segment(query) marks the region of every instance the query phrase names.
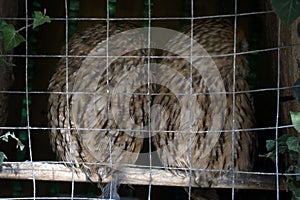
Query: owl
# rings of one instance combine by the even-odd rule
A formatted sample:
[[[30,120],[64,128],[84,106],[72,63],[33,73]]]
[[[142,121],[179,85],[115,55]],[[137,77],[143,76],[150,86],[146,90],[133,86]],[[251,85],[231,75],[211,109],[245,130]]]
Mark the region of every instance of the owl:
[[[160,112],[154,112],[152,117],[153,143],[156,149],[162,165],[176,175],[184,177],[192,176],[192,181],[202,187],[209,187],[224,173],[235,171],[250,171],[253,166],[256,144],[256,134],[249,129],[253,128],[255,123],[253,103],[246,80],[249,70],[247,61],[243,55],[234,55],[234,47],[238,53],[247,49],[247,43],[241,30],[236,30],[236,39],[234,35],[234,27],[229,20],[221,19],[207,19],[205,20],[194,21],[193,27],[189,26],[183,29],[183,34],[179,34],[170,40],[166,45],[167,51],[163,52],[162,66],[156,75],[163,74],[162,78],[158,81],[161,85],[155,89],[157,94],[153,97],[152,104],[160,107]],[[204,197],[199,199],[217,199],[217,195],[212,192],[210,197]]]
[[[76,33],[70,40],[67,46],[62,52],[65,56],[59,61],[57,69],[50,81],[48,88],[50,92],[48,113],[49,125],[51,127],[50,142],[54,151],[59,159],[83,171],[89,179],[94,174],[99,175],[99,184],[105,177],[112,177],[113,181],[118,182],[118,176],[121,172],[123,166],[135,163],[143,144],[143,130],[147,120],[146,109],[149,100],[143,94],[135,94],[136,92],[145,93],[147,88],[143,86],[147,76],[147,68],[148,58],[151,53],[147,49],[148,41],[144,39],[143,32],[134,25],[124,22],[110,22],[109,25],[105,23],[100,23],[80,33]],[[101,197],[107,198],[112,197],[119,199],[115,187],[111,190],[102,187],[103,193],[113,193],[113,195],[105,194]]]

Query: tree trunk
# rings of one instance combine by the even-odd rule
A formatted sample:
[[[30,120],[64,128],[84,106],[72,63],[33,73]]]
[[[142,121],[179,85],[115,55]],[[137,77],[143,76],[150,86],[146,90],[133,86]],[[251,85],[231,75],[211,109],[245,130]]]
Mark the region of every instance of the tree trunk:
[[[294,21],[292,25],[288,26],[281,22],[280,27],[280,33],[278,33],[278,17],[274,14],[267,14],[264,19],[264,23],[267,37],[265,41],[266,41],[268,47],[282,47],[280,50],[280,88],[293,86],[296,80],[300,78],[300,72],[299,68],[300,62],[300,46],[299,48],[300,39],[297,34],[297,26],[300,22],[300,17]],[[296,100],[292,88],[286,89],[281,89],[279,93],[280,96],[279,123],[280,126],[288,125],[292,124],[290,115],[290,111],[299,112],[300,108],[299,104]],[[278,59],[278,50],[271,53],[271,72],[268,74],[272,75],[277,85]],[[293,128],[283,128],[279,129],[279,134],[285,134],[289,133],[294,134],[300,136],[300,134]],[[286,170],[291,164],[295,164],[289,157],[288,155],[285,155],[285,164]],[[271,10],[271,6],[269,1],[264,1],[264,10]],[[278,37],[280,37],[280,44],[278,44]],[[275,120],[275,117],[270,120]]]

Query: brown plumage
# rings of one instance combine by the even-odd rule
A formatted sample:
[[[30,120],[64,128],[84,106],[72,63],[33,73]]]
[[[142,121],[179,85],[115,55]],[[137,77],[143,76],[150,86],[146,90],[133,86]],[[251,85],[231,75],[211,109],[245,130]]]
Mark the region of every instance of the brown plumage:
[[[114,38],[113,36],[127,30],[137,28],[133,25],[125,23],[110,23],[109,30],[109,37],[112,37],[109,43],[109,50],[108,52],[110,56],[141,56],[137,58],[113,58],[108,60],[109,64],[108,70],[106,67],[106,46],[107,28],[106,24],[102,23],[75,35],[70,40],[68,46],[69,50],[68,55],[68,99],[66,93],[66,59],[62,58],[59,63],[58,67],[49,84],[49,90],[51,93],[49,99],[49,108],[48,117],[51,129],[50,140],[51,144],[59,159],[73,164],[84,171],[88,177],[92,174],[99,174],[101,179],[110,175],[112,163],[114,171],[120,171],[122,166],[128,164],[134,164],[137,158],[143,143],[140,131],[144,125],[144,115],[143,111],[147,105],[147,99],[138,95],[128,99],[124,92],[123,88],[117,88],[126,81],[125,88],[132,91],[136,90],[135,85],[143,74],[142,70],[147,64],[147,56],[148,52],[144,49],[135,50],[136,47],[142,46],[146,47],[148,43],[139,36],[132,33],[125,36]],[[126,125],[120,123],[125,115],[127,110],[131,110],[131,116],[135,119],[135,123],[128,121]],[[139,106],[141,112],[134,112],[135,104]],[[100,168],[100,165],[90,163],[106,164],[105,168]],[[65,49],[61,52],[65,55]],[[100,58],[90,56],[102,56]]]
[[[61,59],[57,70],[50,81],[49,88],[51,92],[49,100],[49,121],[52,128],[50,136],[51,144],[59,159],[72,163],[79,167],[89,176],[96,173],[102,178],[110,174],[112,161],[115,170],[119,171],[124,164],[134,164],[143,144],[142,129],[147,130],[149,118],[148,106],[151,105],[151,112],[150,127],[153,132],[153,142],[163,165],[169,167],[221,170],[230,170],[232,162],[232,123],[233,117],[232,94],[219,92],[232,92],[233,80],[233,56],[220,56],[224,54],[232,54],[234,41],[233,27],[229,21],[215,19],[196,22],[194,26],[194,46],[198,43],[211,55],[219,56],[213,58],[214,63],[209,59],[198,57],[194,59],[192,63],[197,66],[190,71],[190,40],[182,40],[182,36],[178,36],[169,41],[166,47],[170,52],[162,54],[165,56],[180,55],[188,58],[163,58],[161,66],[152,71],[153,84],[147,85],[147,70],[139,65],[146,65],[148,52],[142,49],[136,50],[136,47],[147,46],[147,42],[135,35],[133,40],[128,41],[128,37],[118,38],[113,40],[117,46],[109,45],[109,55],[117,54],[127,48],[135,50],[124,55],[145,56],[138,58],[119,58],[113,61],[106,71],[106,45],[99,47],[99,43],[106,39],[106,24],[100,24],[80,34],[76,34],[69,42],[68,73],[68,108],[66,94],[66,59]],[[235,129],[253,128],[254,122],[252,101],[248,91],[248,86],[245,80],[248,73],[247,62],[243,56],[236,56],[236,65],[235,110],[234,115]],[[255,134],[250,131],[237,131],[234,136],[234,170],[248,171],[252,168],[255,145]],[[219,173],[210,173],[203,171],[193,171],[194,181],[201,186],[210,186],[214,181]],[[135,27],[127,24],[110,24],[110,36]],[[242,51],[246,45],[241,32],[237,32],[237,52]],[[218,198],[214,192],[207,192],[207,198],[197,192],[192,193],[194,199],[201,199]],[[182,176],[189,176],[189,170],[179,170],[173,169],[172,173]],[[101,168],[97,165],[90,165],[89,163],[109,164],[106,168]],[[204,55],[197,47],[193,53],[194,56]],[[102,56],[105,58],[85,57],[71,57],[75,56]],[[184,33],[190,37],[190,29],[186,27]],[[118,90],[113,90],[120,86],[125,86]],[[156,93],[150,97],[149,93]],[[82,92],[76,94],[72,92]],[[69,117],[69,126],[67,121]]]
[[[168,80],[163,79],[159,80],[162,86],[155,92],[159,93],[153,98],[153,105],[159,105],[163,107],[163,113],[156,112],[153,124],[161,130],[165,131],[154,134],[153,141],[163,166],[174,168],[186,168],[187,170],[170,169],[174,174],[182,176],[189,176],[189,168],[215,170],[232,170],[232,122],[234,118],[235,130],[253,128],[255,120],[251,96],[246,91],[250,90],[245,79],[249,71],[246,59],[242,56],[236,56],[235,87],[235,102],[233,119],[233,97],[232,93],[233,89],[233,59],[234,37],[233,26],[229,21],[221,19],[196,20],[193,29],[194,47],[193,56],[207,55],[196,48],[198,42],[211,56],[215,56],[212,63],[206,58],[200,57],[193,59],[193,68],[191,73],[189,58],[173,58],[169,56],[180,55],[190,56],[190,40],[184,40],[182,36],[175,37],[167,43],[167,49],[173,49],[174,51],[162,54],[169,57],[162,60],[161,64],[169,66],[158,73],[163,74],[169,73]],[[234,169],[240,171],[248,171],[252,169],[254,153],[256,144],[255,133],[251,131],[234,131]],[[215,172],[201,171],[192,171],[194,181],[202,187],[209,187],[221,173]],[[242,33],[237,31],[236,47],[238,52],[243,51],[247,45]],[[164,86],[169,85],[180,89],[176,92],[186,94],[187,98]],[[191,35],[190,26],[183,31],[189,38]],[[212,197],[199,197],[199,199],[215,199],[216,195],[212,192]],[[220,56],[224,54],[232,54],[228,56]],[[230,93],[217,94],[225,91]],[[193,95],[189,99],[190,91]],[[177,71],[180,75],[172,72]]]

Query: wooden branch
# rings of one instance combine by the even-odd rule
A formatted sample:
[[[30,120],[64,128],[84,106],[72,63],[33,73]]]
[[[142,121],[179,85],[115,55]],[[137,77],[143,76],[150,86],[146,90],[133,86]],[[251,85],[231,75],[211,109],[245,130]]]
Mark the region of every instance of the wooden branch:
[[[50,164],[43,162],[35,162],[32,164],[28,162],[5,162],[1,165],[0,172],[0,179],[15,179],[32,180],[34,175],[34,180],[49,181],[72,181],[72,170],[62,164]],[[251,189],[272,190],[276,189],[275,175],[262,175],[244,174],[240,174],[235,180],[235,189]],[[189,178],[183,178],[176,176],[165,170],[161,169],[151,169],[152,178],[151,185],[176,186],[185,187],[189,186]],[[150,170],[137,167],[128,167],[124,169],[124,175],[121,182],[122,184],[143,185],[148,185],[150,181]],[[210,187],[217,188],[231,188],[232,184],[231,175],[221,177]],[[77,182],[89,182],[83,172],[77,170],[73,175],[73,179]],[[99,181],[97,175],[90,177],[95,182]],[[103,182],[109,182],[109,178],[103,180]],[[193,187],[198,187],[195,183],[191,183]],[[284,189],[281,179],[281,189]]]

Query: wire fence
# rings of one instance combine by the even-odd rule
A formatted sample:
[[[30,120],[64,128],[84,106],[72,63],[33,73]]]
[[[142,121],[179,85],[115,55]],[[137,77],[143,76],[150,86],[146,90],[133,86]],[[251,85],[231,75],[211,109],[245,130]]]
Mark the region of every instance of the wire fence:
[[[255,18],[255,23],[268,15],[275,15],[274,11],[270,10],[239,12],[239,6],[243,2],[235,0],[233,12],[224,14],[203,16],[195,13],[195,0],[186,1],[190,7],[184,9],[189,11],[188,16],[155,16],[156,1],[146,0],[143,5],[144,13],[142,17],[117,17],[113,16],[118,10],[114,1],[106,0],[105,17],[70,17],[70,1],[64,0],[64,17],[52,17],[50,13],[51,23],[41,27],[39,31],[47,32],[47,26],[60,26],[59,30],[64,30],[64,36],[56,36],[60,33],[48,33],[55,41],[64,40],[59,42],[64,45],[64,49],[59,55],[60,47],[55,45],[54,49],[42,49],[35,52],[31,51],[40,44],[31,42],[34,33],[29,30],[29,25],[32,21],[31,12],[34,8],[33,1],[24,0],[24,14],[20,17],[4,17],[0,20],[13,20],[24,24],[26,28],[24,35],[26,40],[24,46],[12,53],[4,53],[0,56],[5,58],[12,57],[24,66],[20,69],[16,69],[16,77],[22,79],[15,82],[23,86],[15,86],[8,91],[0,89],[0,94],[10,95],[11,98],[20,98],[11,102],[23,103],[23,107],[15,110],[23,112],[23,120],[13,120],[9,117],[8,123],[0,127],[3,132],[15,132],[26,145],[26,155],[22,158],[18,157],[14,151],[5,148],[11,148],[11,144],[5,145],[3,150],[8,152],[8,160],[2,164],[0,172],[1,182],[0,199],[90,199],[105,198],[118,199],[114,193],[114,173],[110,171],[103,175],[99,171],[107,172],[105,166],[122,172],[120,180],[121,184],[132,184],[142,191],[138,196],[123,194],[128,190],[134,193],[131,188],[123,188],[120,196],[131,196],[127,199],[195,199],[194,190],[200,184],[194,179],[197,174],[218,172],[221,176],[215,176],[216,183],[213,179],[208,187],[217,188],[227,188],[227,190],[217,190],[220,197],[227,195],[229,199],[248,199],[251,195],[251,189],[261,190],[262,199],[271,195],[273,199],[284,199],[291,195],[281,191],[284,187],[282,181],[285,176],[296,176],[300,174],[285,172],[282,168],[286,167],[282,162],[278,141],[281,133],[297,125],[280,123],[281,111],[281,93],[291,90],[296,86],[281,84],[282,56],[282,51],[299,47],[299,44],[282,43],[282,28],[280,20],[274,21],[277,39],[276,46],[259,45],[255,47],[250,43],[255,40],[247,39],[251,49],[240,50],[238,39],[239,20],[244,17]],[[152,45],[155,34],[170,33],[154,28],[153,23],[166,20],[166,28],[169,21],[179,21],[188,24],[191,29],[186,34],[189,39],[182,48],[170,53],[164,53],[160,55],[147,51],[143,55],[131,54],[125,54],[136,49],[125,52],[140,35],[131,33],[125,36],[132,40],[125,47],[111,32],[115,24],[128,21],[141,23],[147,28],[142,32],[137,32],[144,35],[142,48],[147,49],[161,48],[160,44]],[[193,37],[197,32],[198,21],[205,19],[218,19],[220,18],[231,18],[233,26],[233,44],[231,53],[217,53],[201,54],[194,49],[198,46]],[[209,86],[203,90],[194,90],[195,82],[193,71],[196,64],[206,58],[229,60],[232,67],[232,83],[227,83],[224,90],[209,90]],[[194,163],[195,135],[204,135],[202,139],[212,134],[211,141],[215,139],[215,134],[230,134],[230,140],[223,142],[219,142],[226,137],[217,140],[210,149],[217,145],[229,144],[231,151],[229,161],[223,161],[224,168],[204,167]],[[255,157],[253,171],[239,170],[232,166],[240,165],[237,149],[239,141],[245,133],[256,132],[259,140],[257,154],[266,153],[265,146],[265,139],[275,139],[275,164],[266,158]],[[195,115],[202,113],[195,108],[194,98],[205,98],[213,104],[216,97],[215,109],[219,105],[222,94],[225,101],[221,102],[232,106],[223,112],[231,112],[231,124],[218,129],[209,128],[195,129],[194,120],[198,127],[200,122],[207,123]],[[76,53],[69,33],[70,25],[73,21],[79,22],[92,21],[106,24],[103,28],[106,35],[94,43],[92,48],[86,53]],[[276,72],[271,72],[266,75],[257,75],[262,71],[255,67],[256,87],[239,89],[236,83],[240,81],[239,61],[241,57],[254,56],[253,60],[268,56],[270,61],[271,54],[277,56],[277,62]],[[162,100],[168,96],[171,100],[172,95],[186,104],[181,108],[187,123],[178,129],[166,130],[162,125],[164,110],[153,109],[155,99]],[[257,124],[249,127],[240,124],[241,111],[246,116],[252,117],[251,110],[248,112],[236,106],[240,100],[238,95],[253,94],[255,100],[271,93],[271,104],[265,103],[258,107],[259,102],[254,102],[254,106],[258,115],[271,117],[265,121],[273,121],[264,123],[262,119],[256,119]],[[131,77],[124,76],[126,70],[116,74],[126,80],[114,84],[114,77],[110,68],[118,59],[129,60],[144,60],[144,72],[137,75],[147,75],[140,82],[135,79],[131,82]],[[183,85],[187,90],[171,90],[180,87],[172,82],[177,76],[165,76],[160,65],[154,73],[153,63],[157,64],[158,59],[175,66],[180,59],[185,60],[185,64],[188,68],[187,77]],[[134,112],[113,109],[124,109],[121,105],[129,95],[131,99],[133,94],[140,97],[140,107],[143,116],[142,121],[150,126],[128,125],[132,116],[126,121],[126,112]],[[133,135],[140,134],[145,147],[138,150],[139,157],[134,160],[135,154],[130,154],[129,158],[134,161],[121,163],[123,168],[119,169],[120,161],[123,155],[116,150],[116,144],[121,146],[117,148],[127,148],[135,142],[134,148],[139,145],[136,141],[117,143],[119,138],[125,137],[114,133],[127,134],[126,140],[133,140]],[[172,164],[170,156],[174,150],[168,155],[163,155],[172,147],[162,148],[161,154],[157,148],[166,141],[179,147],[188,149],[187,154],[178,159],[186,159],[184,164]],[[49,80],[57,68],[47,69],[43,73],[42,64],[49,62],[48,67],[60,59],[64,68],[60,76],[64,83],[52,81],[61,88],[51,91],[47,90]],[[50,149],[49,140],[45,133],[50,133],[56,135],[52,142],[57,152],[63,152],[63,161],[54,161],[53,153],[44,157],[43,143],[39,143],[39,139],[48,142],[46,148]],[[57,116],[50,118],[58,120],[47,125],[47,103],[49,95],[54,99],[51,103],[58,104],[56,108]],[[99,183],[102,178],[104,183],[111,183],[107,196],[102,196],[95,183],[90,189],[90,184],[80,182],[91,182]],[[95,67],[103,66],[100,70],[90,71],[83,68],[73,71],[74,67],[72,62],[77,59],[83,67],[89,67],[90,63],[100,62]],[[94,144],[94,140],[100,140],[98,148],[105,145],[102,150],[95,150],[94,158],[89,160],[89,147],[85,144]],[[107,120],[108,125],[93,124],[99,115]],[[85,135],[89,132],[91,136],[97,132],[106,133],[90,140]],[[169,186],[171,192],[164,194],[156,187]],[[271,76],[275,73],[275,77],[270,77],[270,83],[262,84],[262,76]],[[190,135],[188,139],[171,140],[167,137],[179,137],[186,134]],[[93,103],[95,108],[103,107],[103,114],[98,109],[96,115],[89,107]],[[167,87],[170,91],[166,92],[161,86],[154,86],[160,88],[154,93],[153,83]],[[239,194],[236,189],[248,189],[250,193]],[[166,103],[166,109],[172,110],[175,103]],[[267,109],[272,109],[269,115],[265,114],[268,110],[264,111],[260,110],[265,104]],[[162,135],[168,135],[155,145],[152,144]],[[86,77],[90,73],[95,73],[94,77],[89,76],[90,82],[84,82]],[[103,154],[108,148],[110,153],[104,158],[97,154]],[[186,187],[187,192],[177,193],[180,187]],[[102,96],[105,100],[100,101],[92,99],[96,96]],[[223,150],[215,151],[222,159]],[[188,49],[188,54],[174,53]],[[210,110],[202,109],[206,112],[204,117],[210,114]],[[176,171],[182,171],[184,175],[179,177]],[[103,87],[98,85],[101,79],[104,83]],[[248,151],[256,144],[251,142]],[[176,117],[169,115],[170,119],[176,121]],[[73,75],[77,77],[77,82],[72,80]],[[138,90],[141,85],[135,86],[144,83],[142,90]],[[127,105],[126,109],[136,109]],[[163,163],[164,159],[168,161],[169,165]],[[91,90],[89,83],[96,88]],[[181,32],[175,32],[182,38]],[[153,73],[157,82],[153,82]],[[89,121],[85,121],[85,117],[90,117]],[[139,88],[131,93],[132,88]],[[11,188],[4,188],[6,183]],[[32,68],[31,61],[36,63]],[[244,163],[251,162],[246,158]],[[133,83],[132,87],[125,83]],[[73,113],[81,113],[76,117]],[[91,83],[94,78],[96,85]],[[40,83],[36,80],[44,79]],[[243,123],[249,119],[242,119]],[[114,126],[115,121],[120,123]],[[45,154],[51,151],[46,149]],[[100,43],[105,46],[98,47]],[[247,147],[240,145],[242,149]],[[212,153],[210,159],[214,159]],[[262,162],[261,166],[256,162]],[[93,172],[95,165],[97,170]],[[59,182],[65,182],[58,186]],[[198,151],[205,149],[205,143],[203,148]],[[49,42],[45,40],[42,44]],[[223,47],[216,45],[219,49]],[[124,70],[122,67],[116,69]],[[158,126],[157,130],[152,128]],[[143,189],[139,188],[143,184]],[[119,50],[122,54],[118,55]]]

